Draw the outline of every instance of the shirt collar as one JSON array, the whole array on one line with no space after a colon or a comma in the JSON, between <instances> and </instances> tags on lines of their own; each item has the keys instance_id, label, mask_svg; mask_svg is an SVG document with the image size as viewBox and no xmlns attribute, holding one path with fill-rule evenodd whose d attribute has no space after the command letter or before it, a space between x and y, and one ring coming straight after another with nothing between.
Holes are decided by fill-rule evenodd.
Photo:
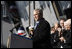
<instances>
[{"instance_id":1,"label":"shirt collar","mask_svg":"<svg viewBox=\"0 0 72 49\"><path fill-rule=\"evenodd\" d=\"M36 23L39 23L39 21L36 21Z\"/></svg>"}]
</instances>

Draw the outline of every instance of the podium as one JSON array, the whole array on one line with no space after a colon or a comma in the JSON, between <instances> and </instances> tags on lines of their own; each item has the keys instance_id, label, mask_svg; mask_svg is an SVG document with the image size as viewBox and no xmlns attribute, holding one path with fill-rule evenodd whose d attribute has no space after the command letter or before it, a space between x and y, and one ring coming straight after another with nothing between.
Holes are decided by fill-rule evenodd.
<instances>
[{"instance_id":1,"label":"podium","mask_svg":"<svg viewBox=\"0 0 72 49\"><path fill-rule=\"evenodd\" d=\"M32 39L26 38L26 37L15 34L11 34L11 39L10 44L10 48L32 48L33 44Z\"/></svg>"}]
</instances>

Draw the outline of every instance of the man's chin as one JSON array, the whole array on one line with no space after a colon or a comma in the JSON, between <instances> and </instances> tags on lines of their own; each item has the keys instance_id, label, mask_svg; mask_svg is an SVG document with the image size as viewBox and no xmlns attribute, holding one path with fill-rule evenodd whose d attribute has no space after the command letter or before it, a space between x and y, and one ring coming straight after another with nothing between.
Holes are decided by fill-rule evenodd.
<instances>
[{"instance_id":1,"label":"man's chin","mask_svg":"<svg viewBox=\"0 0 72 49\"><path fill-rule=\"evenodd\" d=\"M38 21L38 19L35 19L35 21Z\"/></svg>"}]
</instances>

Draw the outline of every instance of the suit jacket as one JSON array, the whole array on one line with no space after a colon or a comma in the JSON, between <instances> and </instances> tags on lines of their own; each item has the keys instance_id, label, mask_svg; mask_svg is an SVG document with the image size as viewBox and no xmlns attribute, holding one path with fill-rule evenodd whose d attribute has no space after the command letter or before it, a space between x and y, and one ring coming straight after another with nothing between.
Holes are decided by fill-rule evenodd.
<instances>
[{"instance_id":1,"label":"suit jacket","mask_svg":"<svg viewBox=\"0 0 72 49\"><path fill-rule=\"evenodd\" d=\"M58 44L59 48L62 44L63 48L71 48L71 31L69 30L63 30L62 32L62 36L65 38L66 42L65 43L60 41Z\"/></svg>"},{"instance_id":2,"label":"suit jacket","mask_svg":"<svg viewBox=\"0 0 72 49\"><path fill-rule=\"evenodd\" d=\"M58 33L60 32L56 31L54 32L56 33L51 34L51 44L54 48L56 46L57 47L59 42L61 41L59 39L60 37Z\"/></svg>"},{"instance_id":3,"label":"suit jacket","mask_svg":"<svg viewBox=\"0 0 72 49\"><path fill-rule=\"evenodd\" d=\"M64 30L63 35L63 36L66 40L66 45L71 45L71 30Z\"/></svg>"},{"instance_id":4,"label":"suit jacket","mask_svg":"<svg viewBox=\"0 0 72 49\"><path fill-rule=\"evenodd\" d=\"M43 18L39 20L39 23L34 31L33 40L33 44L34 48L38 47L39 48L46 48L51 46L50 43L51 45L50 41L50 37L51 39L50 34L50 26L48 22Z\"/></svg>"}]
</instances>

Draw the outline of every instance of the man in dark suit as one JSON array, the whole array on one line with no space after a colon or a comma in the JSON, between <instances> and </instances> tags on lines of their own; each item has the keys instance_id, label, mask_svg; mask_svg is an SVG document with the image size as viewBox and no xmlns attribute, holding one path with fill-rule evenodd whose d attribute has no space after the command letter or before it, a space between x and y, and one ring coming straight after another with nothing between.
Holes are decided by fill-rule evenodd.
<instances>
[{"instance_id":1,"label":"man in dark suit","mask_svg":"<svg viewBox=\"0 0 72 49\"><path fill-rule=\"evenodd\" d=\"M62 37L60 39L62 44L60 44L64 47L62 48L71 48L71 19L68 19L68 20L64 22L65 29L63 30Z\"/></svg>"},{"instance_id":2,"label":"man in dark suit","mask_svg":"<svg viewBox=\"0 0 72 49\"><path fill-rule=\"evenodd\" d=\"M35 9L34 12L34 18L36 22L36 24L34 28L33 35L33 48L51 48L51 44L50 39L51 39L50 34L50 25L43 17L43 11L40 9Z\"/></svg>"}]
</instances>

